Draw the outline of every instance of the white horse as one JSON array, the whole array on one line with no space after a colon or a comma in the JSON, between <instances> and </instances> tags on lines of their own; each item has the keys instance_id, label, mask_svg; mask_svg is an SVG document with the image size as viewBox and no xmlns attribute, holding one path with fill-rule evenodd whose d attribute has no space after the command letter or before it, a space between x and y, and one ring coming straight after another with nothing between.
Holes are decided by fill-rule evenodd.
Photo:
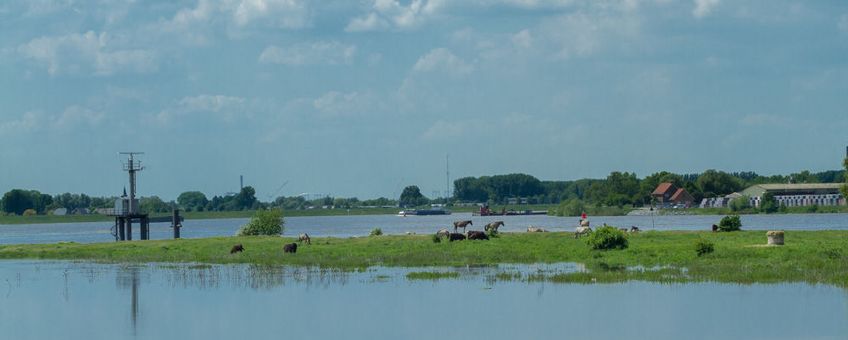
<instances>
[{"instance_id":1,"label":"white horse","mask_svg":"<svg viewBox=\"0 0 848 340\"><path fill-rule=\"evenodd\" d=\"M449 237L451 233L450 233L448 229L443 229L445 228L441 229L435 234L439 237Z\"/></svg>"},{"instance_id":2,"label":"white horse","mask_svg":"<svg viewBox=\"0 0 848 340\"><path fill-rule=\"evenodd\" d=\"M586 226L580 226L582 227L577 227L574 234L575 238L579 238L582 235L587 235L592 232L592 229L590 227Z\"/></svg>"},{"instance_id":3,"label":"white horse","mask_svg":"<svg viewBox=\"0 0 848 340\"><path fill-rule=\"evenodd\" d=\"M298 242L306 242L307 244L311 244L311 239L308 234L304 233L301 233L298 238Z\"/></svg>"},{"instance_id":4,"label":"white horse","mask_svg":"<svg viewBox=\"0 0 848 340\"><path fill-rule=\"evenodd\" d=\"M537 227L531 226L527 228L527 232L547 232L544 228L540 227Z\"/></svg>"}]
</instances>

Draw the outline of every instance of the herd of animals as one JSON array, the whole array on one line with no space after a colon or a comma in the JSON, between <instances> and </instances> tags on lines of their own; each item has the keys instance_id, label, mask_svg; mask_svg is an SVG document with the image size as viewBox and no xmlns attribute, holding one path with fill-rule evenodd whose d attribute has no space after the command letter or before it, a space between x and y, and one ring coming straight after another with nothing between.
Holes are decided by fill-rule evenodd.
<instances>
[{"instance_id":1,"label":"herd of animals","mask_svg":"<svg viewBox=\"0 0 848 340\"><path fill-rule=\"evenodd\" d=\"M502 221L497 221L489 223L484 226L484 231L466 231L466 227L473 224L472 220L462 220L453 222L454 231L450 232L447 228L441 229L435 235L440 238L445 238L449 241L476 240L489 240L489 235L486 233L497 233L499 228L506 224ZM283 252L295 254L299 243L311 244L311 239L308 234L304 233L299 235L297 242L287 244L283 245ZM592 231L588 219L581 219L579 225L575 230L574 237L578 238L584 235L589 235ZM245 249L242 244L236 244L230 249L230 254L243 252ZM544 228L531 226L527 228L527 232L548 232ZM630 228L619 228L621 231L634 233L640 231L639 227L633 226ZM463 229L464 234L458 232L460 228ZM716 230L715 224L712 231Z\"/></svg>"}]
</instances>

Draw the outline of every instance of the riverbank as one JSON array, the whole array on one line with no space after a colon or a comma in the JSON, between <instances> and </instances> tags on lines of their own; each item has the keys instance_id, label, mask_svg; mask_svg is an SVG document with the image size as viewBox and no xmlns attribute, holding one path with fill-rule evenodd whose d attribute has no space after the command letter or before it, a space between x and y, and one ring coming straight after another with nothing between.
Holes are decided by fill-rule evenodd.
<instances>
[{"instance_id":1,"label":"riverbank","mask_svg":"<svg viewBox=\"0 0 848 340\"><path fill-rule=\"evenodd\" d=\"M51 215L20 216L16 215L0 216L0 225L39 224L64 223L96 222L113 221L113 217L103 215L92 214L88 215L65 215L61 216ZM325 216L354 216L377 215L396 215L402 208L382 208L320 209L284 210L284 217ZM249 218L256 214L253 209L243 211L207 211L181 212L182 217L189 220L210 219ZM501 209L522 211L527 210L546 210L553 209L557 205L516 205L512 206L493 206L492 211L501 211ZM446 208L453 213L468 213L480 211L478 206L465 206ZM170 213L154 213L150 217L169 217Z\"/></svg>"},{"instance_id":2,"label":"riverbank","mask_svg":"<svg viewBox=\"0 0 848 340\"><path fill-rule=\"evenodd\" d=\"M301 245L295 255L282 253L282 244L294 241L289 237L230 237L114 243L82 244L72 243L0 246L0 259L45 259L143 263L155 262L239 263L310 266L353 269L375 266L446 266L493 265L504 263L542 263L573 262L585 264L587 271L583 272L523 277L518 279L566 282L610 282L637 280L668 282L711 281L746 283L789 282L825 283L848 287L848 231L786 231L786 246L765 247L765 232L749 231L727 233L662 231L629 234L630 248L618 251L591 251L582 239L574 239L571 233L505 233L489 241L433 242L431 235L387 236L348 238L313 238L312 245ZM716 250L699 258L693 245L701 239L713 242ZM231 255L229 249L236 243L244 244L245 252Z\"/></svg>"}]
</instances>

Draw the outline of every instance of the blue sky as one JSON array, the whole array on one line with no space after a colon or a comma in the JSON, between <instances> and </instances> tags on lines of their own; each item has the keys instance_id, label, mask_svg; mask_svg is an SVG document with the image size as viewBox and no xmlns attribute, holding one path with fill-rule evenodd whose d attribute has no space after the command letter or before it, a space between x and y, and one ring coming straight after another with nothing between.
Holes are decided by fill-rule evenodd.
<instances>
[{"instance_id":1,"label":"blue sky","mask_svg":"<svg viewBox=\"0 0 848 340\"><path fill-rule=\"evenodd\" d=\"M81 192L97 195L119 194L125 182L117 151L145 151L146 170L139 177L140 194L173 199L182 191L199 190L211 195L238 190L238 175L256 188L259 199L307 192L360 197L397 196L405 185L417 184L427 196L445 191L445 155L450 154L451 178L520 172L546 179L601 178L613 170L634 171L641 177L657 171L698 172L711 168L767 174L839 169L848 137L848 1L609 0L325 1L286 0L156 1L62 1L3 1L0 10L0 191L25 187L50 193Z\"/></svg>"}]
</instances>

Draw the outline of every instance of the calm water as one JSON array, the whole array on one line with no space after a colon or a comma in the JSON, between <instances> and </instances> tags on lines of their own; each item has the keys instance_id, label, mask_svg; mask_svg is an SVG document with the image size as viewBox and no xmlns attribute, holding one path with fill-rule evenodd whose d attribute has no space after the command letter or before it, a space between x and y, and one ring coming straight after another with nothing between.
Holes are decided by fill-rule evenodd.
<instances>
[{"instance_id":1,"label":"calm water","mask_svg":"<svg viewBox=\"0 0 848 340\"><path fill-rule=\"evenodd\" d=\"M473 229L481 230L486 223L503 219L506 224L501 231L525 231L528 226L540 226L552 231L573 230L577 223L577 217L558 217L541 215L529 216L473 217L468 213L442 216L418 216L400 217L392 215L287 217L285 235L295 235L306 232L313 236L329 236L344 237L368 235L371 230L379 227L386 234L402 234L408 232L428 234L450 225L456 220L472 219L474 223ZM0 244L31 243L52 243L61 241L88 242L106 242L115 240L110 234L111 222L87 222L79 223L16 225L0 225ZM743 229L752 230L780 229L785 230L848 230L848 214L795 214L791 215L742 215ZM590 218L594 226L604 223L621 227L638 226L643 229L670 230L709 230L711 225L718 222L721 216L654 216L614 216L595 216ZM213 220L186 220L180 234L185 238L192 238L216 236L232 236L248 219L217 219ZM172 234L168 223L151 224L151 239L171 238ZM138 225L134 229L134 239L138 239Z\"/></svg>"},{"instance_id":2,"label":"calm water","mask_svg":"<svg viewBox=\"0 0 848 340\"><path fill-rule=\"evenodd\" d=\"M461 272L460 278L434 281L409 281L404 274L413 269L379 268L357 273L285 267L160 265L112 265L68 262L0 261L0 333L4 339L263 339L272 338L315 339L718 339L845 339L848 334L848 291L836 287L804 284L744 285L706 283L670 285L640 282L586 285L491 280L489 275L498 271L564 271L580 269L573 266L450 269Z\"/></svg>"}]
</instances>

